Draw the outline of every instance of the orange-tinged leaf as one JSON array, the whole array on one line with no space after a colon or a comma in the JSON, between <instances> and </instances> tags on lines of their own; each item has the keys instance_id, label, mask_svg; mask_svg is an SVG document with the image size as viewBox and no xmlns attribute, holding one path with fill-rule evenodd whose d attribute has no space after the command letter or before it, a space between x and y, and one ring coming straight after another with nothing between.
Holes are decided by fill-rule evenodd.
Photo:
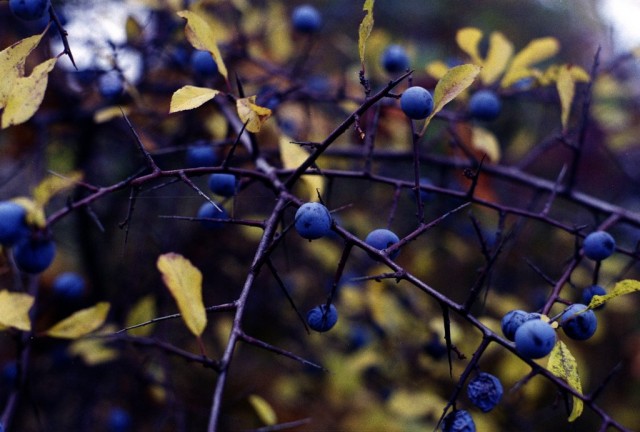
<instances>
[{"instance_id":1,"label":"orange-tinged leaf","mask_svg":"<svg viewBox=\"0 0 640 432\"><path fill-rule=\"evenodd\" d=\"M481 30L472 27L468 27L459 30L456 35L456 41L459 47L467 54L468 54L473 62L478 65L482 65L482 60L479 53L479 42L481 41L483 34Z\"/></svg>"},{"instance_id":2,"label":"orange-tinged leaf","mask_svg":"<svg viewBox=\"0 0 640 432\"><path fill-rule=\"evenodd\" d=\"M558 92L561 104L561 120L563 131L567 131L571 108L575 94L575 82L568 66L564 66L559 69L556 83L556 87Z\"/></svg>"},{"instance_id":3,"label":"orange-tinged leaf","mask_svg":"<svg viewBox=\"0 0 640 432\"><path fill-rule=\"evenodd\" d=\"M358 44L360 60L364 66L365 58L366 42L373 28L374 22L373 13L373 9L375 0L365 0L363 7L363 9L366 13L359 27L359 40Z\"/></svg>"},{"instance_id":4,"label":"orange-tinged leaf","mask_svg":"<svg viewBox=\"0 0 640 432\"><path fill-rule=\"evenodd\" d=\"M62 176L51 174L41 181L34 189L32 193L35 203L41 206L45 206L54 195L74 187L82 178L83 176L82 172L78 171L73 171Z\"/></svg>"},{"instance_id":5,"label":"orange-tinged leaf","mask_svg":"<svg viewBox=\"0 0 640 432\"><path fill-rule=\"evenodd\" d=\"M277 424L277 416L274 410L271 406L265 399L260 396L254 394L249 396L249 401L251 405L252 405L258 416L265 425L271 426Z\"/></svg>"},{"instance_id":6,"label":"orange-tinged leaf","mask_svg":"<svg viewBox=\"0 0 640 432\"><path fill-rule=\"evenodd\" d=\"M23 123L30 119L36 112L43 100L48 81L48 74L56 64L57 58L52 58L36 66L28 77L21 77L14 80L2 114L2 129L6 128L12 125Z\"/></svg>"},{"instance_id":7,"label":"orange-tinged leaf","mask_svg":"<svg viewBox=\"0 0 640 432\"><path fill-rule=\"evenodd\" d=\"M262 107L255 104L256 96L249 97L241 98L236 101L238 115L242 122L247 123L246 130L253 133L259 132L262 126L271 115L272 111L268 108Z\"/></svg>"},{"instance_id":8,"label":"orange-tinged leaf","mask_svg":"<svg viewBox=\"0 0 640 432\"><path fill-rule=\"evenodd\" d=\"M520 79L525 71L531 68L532 66L553 56L559 51L560 46L558 40L552 37L533 39L527 46L515 55L501 83L502 87L508 87Z\"/></svg>"},{"instance_id":9,"label":"orange-tinged leaf","mask_svg":"<svg viewBox=\"0 0 640 432\"><path fill-rule=\"evenodd\" d=\"M619 296L635 292L640 291L640 281L628 279L618 282L610 292L605 295L594 295L588 306L588 309L593 309L598 307L610 300Z\"/></svg>"},{"instance_id":10,"label":"orange-tinged leaf","mask_svg":"<svg viewBox=\"0 0 640 432\"><path fill-rule=\"evenodd\" d=\"M15 79L24 76L24 67L26 58L40 42L44 34L44 33L32 36L21 40L0 52L0 75L3 79L0 79L0 109L5 106L14 84Z\"/></svg>"},{"instance_id":11,"label":"orange-tinged leaf","mask_svg":"<svg viewBox=\"0 0 640 432\"><path fill-rule=\"evenodd\" d=\"M513 44L500 32L494 32L490 35L489 46L487 56L482 64L483 69L480 74L480 78L485 85L489 85L495 82L504 72L513 54L514 50Z\"/></svg>"},{"instance_id":12,"label":"orange-tinged leaf","mask_svg":"<svg viewBox=\"0 0 640 432\"><path fill-rule=\"evenodd\" d=\"M547 367L550 372L556 376L566 381L573 389L582 395L582 388L577 366L576 360L567 347L562 341L558 341L551 352L548 362ZM579 398L573 395L573 406L568 421L572 422L578 418L582 413L583 409L583 401Z\"/></svg>"},{"instance_id":13,"label":"orange-tinged leaf","mask_svg":"<svg viewBox=\"0 0 640 432\"><path fill-rule=\"evenodd\" d=\"M125 326L130 327L143 323L148 322L155 318L157 313L155 300L152 295L148 295L141 298L131 309L127 316ZM143 326L128 330L128 333L134 336L149 336L154 328L154 324L150 324Z\"/></svg>"},{"instance_id":14,"label":"orange-tinged leaf","mask_svg":"<svg viewBox=\"0 0 640 432\"><path fill-rule=\"evenodd\" d=\"M91 307L80 310L74 313L56 324L42 334L52 337L71 339L76 339L86 335L99 328L105 321L110 308L110 303L106 302L101 302Z\"/></svg>"},{"instance_id":15,"label":"orange-tinged leaf","mask_svg":"<svg viewBox=\"0 0 640 432\"><path fill-rule=\"evenodd\" d=\"M31 331L31 321L29 316L29 312L34 302L34 297L26 293L10 292L3 289L0 293L0 330L11 327L24 331Z\"/></svg>"},{"instance_id":16,"label":"orange-tinged leaf","mask_svg":"<svg viewBox=\"0 0 640 432\"><path fill-rule=\"evenodd\" d=\"M495 163L499 162L501 156L501 152L498 140L495 135L486 129L479 127L472 127L472 145L474 149L483 152L487 156L490 161Z\"/></svg>"},{"instance_id":17,"label":"orange-tinged leaf","mask_svg":"<svg viewBox=\"0 0 640 432\"><path fill-rule=\"evenodd\" d=\"M210 100L212 100L220 91L208 88L186 85L173 93L170 105L170 113L193 109L199 107Z\"/></svg>"},{"instance_id":18,"label":"orange-tinged leaf","mask_svg":"<svg viewBox=\"0 0 640 432\"><path fill-rule=\"evenodd\" d=\"M291 138L282 135L279 142L280 157L284 168L289 169L295 169L299 166L309 157L309 153L299 145L291 142ZM324 188L324 178L319 175L302 175L300 179L301 184L305 191L309 201L317 200L318 193L323 194Z\"/></svg>"},{"instance_id":19,"label":"orange-tinged leaf","mask_svg":"<svg viewBox=\"0 0 640 432\"><path fill-rule=\"evenodd\" d=\"M188 10L177 12L177 15L187 20L185 31L186 38L195 49L209 51L212 55L220 73L226 79L228 79L228 73L217 44L216 36L214 31L205 19L196 13Z\"/></svg>"},{"instance_id":20,"label":"orange-tinged leaf","mask_svg":"<svg viewBox=\"0 0 640 432\"><path fill-rule=\"evenodd\" d=\"M161 272L163 280L169 290L176 301L179 310L186 325L193 334L198 337L202 334L207 323L207 318L202 296L202 273L190 261L181 255L174 253L167 253L159 256L157 262L157 268Z\"/></svg>"}]
</instances>

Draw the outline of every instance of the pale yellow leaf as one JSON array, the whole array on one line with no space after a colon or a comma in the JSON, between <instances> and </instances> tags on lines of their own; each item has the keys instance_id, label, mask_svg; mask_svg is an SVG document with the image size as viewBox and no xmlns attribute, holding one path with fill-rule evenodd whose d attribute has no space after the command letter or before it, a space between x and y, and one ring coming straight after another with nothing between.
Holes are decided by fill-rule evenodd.
<instances>
[{"instance_id":1,"label":"pale yellow leaf","mask_svg":"<svg viewBox=\"0 0 640 432\"><path fill-rule=\"evenodd\" d=\"M437 60L430 63L426 65L425 70L427 73L436 79L441 79L445 75L449 68L443 61Z\"/></svg>"},{"instance_id":2,"label":"pale yellow leaf","mask_svg":"<svg viewBox=\"0 0 640 432\"><path fill-rule=\"evenodd\" d=\"M148 322L156 317L157 312L155 298L151 295L146 295L139 300L132 308L128 314L126 319L125 326L130 327L143 323ZM150 335L154 326L152 323L147 325L128 330L128 333L134 336L138 336L142 337Z\"/></svg>"},{"instance_id":3,"label":"pale yellow leaf","mask_svg":"<svg viewBox=\"0 0 640 432\"><path fill-rule=\"evenodd\" d=\"M478 47L483 35L482 31L476 28L468 27L459 30L456 35L456 41L458 45L465 53L469 55L473 63L477 65L482 65L483 62L480 56Z\"/></svg>"},{"instance_id":4,"label":"pale yellow leaf","mask_svg":"<svg viewBox=\"0 0 640 432\"><path fill-rule=\"evenodd\" d=\"M202 334L207 323L207 318L202 296L202 273L190 261L181 255L174 253L167 253L159 256L157 262L157 268L161 272L163 280L169 290L176 301L179 310L186 325L193 334L198 337Z\"/></svg>"},{"instance_id":5,"label":"pale yellow leaf","mask_svg":"<svg viewBox=\"0 0 640 432\"><path fill-rule=\"evenodd\" d=\"M29 316L29 312L34 302L34 297L26 293L14 292L10 292L3 289L0 293L0 330L11 327L24 331L31 331L31 321Z\"/></svg>"},{"instance_id":6,"label":"pale yellow leaf","mask_svg":"<svg viewBox=\"0 0 640 432\"><path fill-rule=\"evenodd\" d=\"M21 40L0 52L0 78L0 109L5 107L6 103L14 85L14 81L19 77L24 76L24 67L26 58L40 42L44 34L44 33L32 36Z\"/></svg>"},{"instance_id":7,"label":"pale yellow leaf","mask_svg":"<svg viewBox=\"0 0 640 432\"><path fill-rule=\"evenodd\" d=\"M46 217L43 206L37 203L33 199L26 197L17 197L10 200L25 208L26 212L25 219L28 225L33 226L39 228L44 228L46 225Z\"/></svg>"},{"instance_id":8,"label":"pale yellow leaf","mask_svg":"<svg viewBox=\"0 0 640 432\"><path fill-rule=\"evenodd\" d=\"M533 65L548 59L556 54L559 50L560 46L558 40L552 37L533 39L527 46L515 55L501 83L502 87L507 87L516 82L522 75L523 71L530 69Z\"/></svg>"},{"instance_id":9,"label":"pale yellow leaf","mask_svg":"<svg viewBox=\"0 0 640 432\"><path fill-rule=\"evenodd\" d=\"M94 114L93 118L95 123L105 123L113 119L122 117L130 114L131 110L129 107L109 106L104 108L97 110Z\"/></svg>"},{"instance_id":10,"label":"pale yellow leaf","mask_svg":"<svg viewBox=\"0 0 640 432\"><path fill-rule=\"evenodd\" d=\"M243 123L247 123L246 130L253 133L259 132L262 126L271 115L272 111L268 108L262 107L255 104L256 96L237 99L236 103L238 115Z\"/></svg>"},{"instance_id":11,"label":"pale yellow leaf","mask_svg":"<svg viewBox=\"0 0 640 432\"><path fill-rule=\"evenodd\" d=\"M628 279L618 282L610 292L605 295L594 295L588 306L588 309L593 309L598 307L610 300L619 296L635 292L640 291L640 281Z\"/></svg>"},{"instance_id":12,"label":"pale yellow leaf","mask_svg":"<svg viewBox=\"0 0 640 432\"><path fill-rule=\"evenodd\" d=\"M83 338L72 342L68 349L71 355L80 357L86 364L91 366L105 363L117 358L119 354L117 350L107 345L107 340L95 338Z\"/></svg>"},{"instance_id":13,"label":"pale yellow leaf","mask_svg":"<svg viewBox=\"0 0 640 432\"><path fill-rule=\"evenodd\" d=\"M277 424L277 416L274 410L271 406L265 399L260 396L254 394L249 396L249 401L252 406L256 412L258 416L265 425L271 426Z\"/></svg>"},{"instance_id":14,"label":"pale yellow leaf","mask_svg":"<svg viewBox=\"0 0 640 432\"><path fill-rule=\"evenodd\" d=\"M359 27L359 39L358 44L360 60L363 65L365 61L365 56L366 42L370 34L374 24L373 11L374 4L375 0L365 0L364 4L363 9L366 13Z\"/></svg>"},{"instance_id":15,"label":"pale yellow leaf","mask_svg":"<svg viewBox=\"0 0 640 432\"><path fill-rule=\"evenodd\" d=\"M187 85L175 91L172 96L170 106L170 113L193 109L199 107L215 97L220 91L208 88Z\"/></svg>"},{"instance_id":16,"label":"pale yellow leaf","mask_svg":"<svg viewBox=\"0 0 640 432\"><path fill-rule=\"evenodd\" d=\"M561 120L563 131L566 131L568 127L569 118L575 92L575 83L569 68L564 66L559 69L556 85L561 104Z\"/></svg>"},{"instance_id":17,"label":"pale yellow leaf","mask_svg":"<svg viewBox=\"0 0 640 432\"><path fill-rule=\"evenodd\" d=\"M24 123L28 120L35 114L43 100L48 81L48 74L56 64L57 58L52 58L36 66L28 77L21 77L14 80L10 92L6 101L6 105L2 114L2 127L3 129L13 125Z\"/></svg>"},{"instance_id":18,"label":"pale yellow leaf","mask_svg":"<svg viewBox=\"0 0 640 432\"><path fill-rule=\"evenodd\" d=\"M64 177L52 174L49 175L35 187L32 193L35 203L40 206L45 206L53 196L68 189L72 188L82 179L83 175L79 170L65 174Z\"/></svg>"},{"instance_id":19,"label":"pale yellow leaf","mask_svg":"<svg viewBox=\"0 0 640 432\"><path fill-rule=\"evenodd\" d=\"M562 341L558 341L550 354L547 367L551 373L567 382L577 393L582 394L582 386L578 372L577 363L574 357L571 353L566 345ZM582 413L583 409L583 401L579 398L573 395L573 406L568 421L572 422L578 418Z\"/></svg>"},{"instance_id":20,"label":"pale yellow leaf","mask_svg":"<svg viewBox=\"0 0 640 432\"><path fill-rule=\"evenodd\" d=\"M568 67L572 77L576 82L588 82L592 79L591 78L588 72L586 71L581 67L573 65L569 65Z\"/></svg>"},{"instance_id":21,"label":"pale yellow leaf","mask_svg":"<svg viewBox=\"0 0 640 432\"><path fill-rule=\"evenodd\" d=\"M494 163L500 162L501 152L498 140L494 134L488 130L481 127L472 127L472 145L474 149L485 153L490 161Z\"/></svg>"},{"instance_id":22,"label":"pale yellow leaf","mask_svg":"<svg viewBox=\"0 0 640 432\"><path fill-rule=\"evenodd\" d=\"M266 29L266 41L271 57L278 62L283 62L290 58L293 52L293 45L291 37L291 31L287 14L284 5L280 2L268 2Z\"/></svg>"},{"instance_id":23,"label":"pale yellow leaf","mask_svg":"<svg viewBox=\"0 0 640 432\"><path fill-rule=\"evenodd\" d=\"M280 157L284 168L289 169L295 169L299 166L309 157L309 153L299 145L291 142L291 138L282 135L279 142ZM304 175L300 177L301 187L310 202L318 199L318 194L322 195L324 191L325 183L324 177L320 175Z\"/></svg>"},{"instance_id":24,"label":"pale yellow leaf","mask_svg":"<svg viewBox=\"0 0 640 432\"><path fill-rule=\"evenodd\" d=\"M74 313L56 324L43 334L53 337L71 339L76 339L86 335L99 328L105 321L110 308L110 303L106 302L101 302L91 307L80 310Z\"/></svg>"},{"instance_id":25,"label":"pale yellow leaf","mask_svg":"<svg viewBox=\"0 0 640 432\"><path fill-rule=\"evenodd\" d=\"M177 15L187 20L185 28L185 35L193 47L199 50L205 50L211 53L218 67L219 72L228 80L228 73L217 44L216 34L207 21L198 14L191 11L185 10L176 13Z\"/></svg>"},{"instance_id":26,"label":"pale yellow leaf","mask_svg":"<svg viewBox=\"0 0 640 432\"><path fill-rule=\"evenodd\" d=\"M485 85L490 85L496 81L504 72L513 54L514 50L513 44L500 32L494 32L490 35L489 46L487 56L482 64L483 69L480 74L480 78Z\"/></svg>"}]
</instances>

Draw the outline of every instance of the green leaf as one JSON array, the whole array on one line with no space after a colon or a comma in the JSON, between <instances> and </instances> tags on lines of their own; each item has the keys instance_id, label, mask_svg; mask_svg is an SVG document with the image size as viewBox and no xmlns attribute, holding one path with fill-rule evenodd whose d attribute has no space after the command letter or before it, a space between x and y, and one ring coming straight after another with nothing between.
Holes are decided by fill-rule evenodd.
<instances>
[{"instance_id":1,"label":"green leaf","mask_svg":"<svg viewBox=\"0 0 640 432\"><path fill-rule=\"evenodd\" d=\"M220 91L208 88L186 85L174 92L171 99L170 108L170 113L193 109L199 107L215 97Z\"/></svg>"},{"instance_id":2,"label":"green leaf","mask_svg":"<svg viewBox=\"0 0 640 432\"><path fill-rule=\"evenodd\" d=\"M0 331L10 327L25 331L31 331L31 321L29 315L29 311L33 305L34 301L34 297L26 293L10 292L3 289L0 293Z\"/></svg>"},{"instance_id":3,"label":"green leaf","mask_svg":"<svg viewBox=\"0 0 640 432\"><path fill-rule=\"evenodd\" d=\"M635 292L640 291L640 281L627 279L622 281L618 282L614 287L608 294L604 295L594 295L588 306L588 309L593 309L598 307L610 300L619 296Z\"/></svg>"},{"instance_id":4,"label":"green leaf","mask_svg":"<svg viewBox=\"0 0 640 432\"><path fill-rule=\"evenodd\" d=\"M157 268L161 272L163 280L169 290L176 301L179 310L185 323L189 329L195 336L199 337L202 333L207 323L207 318L202 297L202 274L190 261L181 255L174 253L167 253L159 256L157 262Z\"/></svg>"},{"instance_id":5,"label":"green leaf","mask_svg":"<svg viewBox=\"0 0 640 432\"><path fill-rule=\"evenodd\" d=\"M569 67L564 66L559 69L556 83L556 87L560 98L561 106L561 121L563 129L566 133L568 127L569 117L573 100L575 93L575 83Z\"/></svg>"},{"instance_id":6,"label":"green leaf","mask_svg":"<svg viewBox=\"0 0 640 432\"><path fill-rule=\"evenodd\" d=\"M566 381L573 389L582 395L582 387L577 368L577 362L567 347L562 341L558 341L550 354L547 367L550 372L556 376ZM578 418L582 413L583 409L583 401L579 398L573 395L573 406L568 421L572 422Z\"/></svg>"},{"instance_id":7,"label":"green leaf","mask_svg":"<svg viewBox=\"0 0 640 432\"><path fill-rule=\"evenodd\" d=\"M92 307L83 309L76 312L56 324L42 334L52 337L71 339L76 339L86 335L99 328L105 321L111 305L107 302L101 302Z\"/></svg>"},{"instance_id":8,"label":"green leaf","mask_svg":"<svg viewBox=\"0 0 640 432\"><path fill-rule=\"evenodd\" d=\"M217 40L214 31L208 23L208 22L195 12L185 10L177 12L177 15L187 20L185 28L185 34L187 39L195 49L209 51L212 55L220 73L228 81L228 74L227 69L217 45Z\"/></svg>"},{"instance_id":9,"label":"green leaf","mask_svg":"<svg viewBox=\"0 0 640 432\"><path fill-rule=\"evenodd\" d=\"M263 398L254 394L249 396L249 401L258 415L262 422L266 425L271 426L277 424L277 416L275 412L269 403Z\"/></svg>"},{"instance_id":10,"label":"green leaf","mask_svg":"<svg viewBox=\"0 0 640 432\"><path fill-rule=\"evenodd\" d=\"M373 11L375 0L365 0L363 10L366 14L359 26L359 41L358 43L360 60L363 65L365 61L364 57L365 57L366 42L372 30L374 24Z\"/></svg>"}]
</instances>

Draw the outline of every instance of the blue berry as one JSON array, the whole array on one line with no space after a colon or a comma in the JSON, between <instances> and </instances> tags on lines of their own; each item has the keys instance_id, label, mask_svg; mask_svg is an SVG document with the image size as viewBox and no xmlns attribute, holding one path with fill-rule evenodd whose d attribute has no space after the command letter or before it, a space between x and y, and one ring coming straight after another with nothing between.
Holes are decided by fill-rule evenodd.
<instances>
[{"instance_id":1,"label":"blue berry","mask_svg":"<svg viewBox=\"0 0 640 432\"><path fill-rule=\"evenodd\" d=\"M531 359L536 359L541 358L549 354L555 345L556 341L556 333L549 323L539 319L535 319L524 322L515 332L515 342L516 350L524 357Z\"/></svg>"},{"instance_id":2,"label":"blue berry","mask_svg":"<svg viewBox=\"0 0 640 432\"><path fill-rule=\"evenodd\" d=\"M383 250L388 248L392 246L400 241L399 237L394 233L387 229L375 229L368 234L365 239L365 243L374 248L379 250ZM389 257L394 260L399 254L399 250L395 250Z\"/></svg>"},{"instance_id":3,"label":"blue berry","mask_svg":"<svg viewBox=\"0 0 640 432\"><path fill-rule=\"evenodd\" d=\"M236 189L236 179L233 174L221 173L214 173L209 177L208 184L211 191L216 194L226 197L230 197L235 195Z\"/></svg>"},{"instance_id":4,"label":"blue berry","mask_svg":"<svg viewBox=\"0 0 640 432\"><path fill-rule=\"evenodd\" d=\"M226 211L219 205L220 210L214 206L211 202L207 201L201 205L197 214L197 218L204 219L228 219L228 215ZM225 223L221 221L205 220L200 220L202 226L208 229L217 229L223 227Z\"/></svg>"},{"instance_id":5,"label":"blue berry","mask_svg":"<svg viewBox=\"0 0 640 432\"><path fill-rule=\"evenodd\" d=\"M209 167L217 165L219 163L219 159L213 147L205 142L207 141L201 141L196 143L188 148L186 155L186 164L188 168L205 167Z\"/></svg>"},{"instance_id":6,"label":"blue berry","mask_svg":"<svg viewBox=\"0 0 640 432\"><path fill-rule=\"evenodd\" d=\"M80 275L74 272L64 272L56 277L52 284L53 291L56 295L66 299L78 299L84 294L85 286L85 281Z\"/></svg>"},{"instance_id":7,"label":"blue berry","mask_svg":"<svg viewBox=\"0 0 640 432\"><path fill-rule=\"evenodd\" d=\"M307 312L307 322L310 328L318 332L325 332L331 329L336 323L338 319L338 315L335 307L332 303L327 311L326 304L322 304L315 307Z\"/></svg>"},{"instance_id":8,"label":"blue berry","mask_svg":"<svg viewBox=\"0 0 640 432\"><path fill-rule=\"evenodd\" d=\"M54 243L51 239L31 238L27 238L18 242L13 249L13 257L18 267L24 272L34 274L40 273L50 266L55 256L56 249Z\"/></svg>"},{"instance_id":9,"label":"blue berry","mask_svg":"<svg viewBox=\"0 0 640 432\"><path fill-rule=\"evenodd\" d=\"M468 411L464 410L459 410L450 413L444 418L440 427L442 432L475 432L476 430L475 424L472 417Z\"/></svg>"},{"instance_id":10,"label":"blue berry","mask_svg":"<svg viewBox=\"0 0 640 432\"><path fill-rule=\"evenodd\" d=\"M131 430L131 426L132 422L130 414L125 410L121 408L113 408L109 414L108 423L108 432L126 432Z\"/></svg>"},{"instance_id":11,"label":"blue berry","mask_svg":"<svg viewBox=\"0 0 640 432\"><path fill-rule=\"evenodd\" d=\"M541 315L536 313L531 313L520 310L513 310L505 314L501 321L501 329L505 337L513 342L515 339L515 334L518 328L525 322L534 319L539 319Z\"/></svg>"},{"instance_id":12,"label":"blue berry","mask_svg":"<svg viewBox=\"0 0 640 432\"><path fill-rule=\"evenodd\" d=\"M16 203L9 201L0 202L0 244L10 246L28 235L29 231L25 218L26 215L26 211L24 207Z\"/></svg>"},{"instance_id":13,"label":"blue berry","mask_svg":"<svg viewBox=\"0 0 640 432\"><path fill-rule=\"evenodd\" d=\"M300 206L295 215L295 228L301 237L311 240L317 239L326 235L330 232L332 224L332 218L328 209L322 204L315 202L309 202Z\"/></svg>"},{"instance_id":14,"label":"blue berry","mask_svg":"<svg viewBox=\"0 0 640 432\"><path fill-rule=\"evenodd\" d=\"M403 72L410 68L410 60L405 50L401 45L392 44L387 47L383 53L381 59L381 63L384 69L389 73L394 74Z\"/></svg>"},{"instance_id":15,"label":"blue berry","mask_svg":"<svg viewBox=\"0 0 640 432\"><path fill-rule=\"evenodd\" d=\"M598 285L592 285L582 290L581 301L582 304L589 305L593 297L593 296L597 295L601 296L606 295L606 290L602 286ZM602 304L594 309L601 309L606 305Z\"/></svg>"},{"instance_id":16,"label":"blue berry","mask_svg":"<svg viewBox=\"0 0 640 432\"><path fill-rule=\"evenodd\" d=\"M33 21L43 18L49 9L50 4L50 0L9 0L9 6L13 14L22 20Z\"/></svg>"},{"instance_id":17,"label":"blue berry","mask_svg":"<svg viewBox=\"0 0 640 432\"><path fill-rule=\"evenodd\" d=\"M420 197L423 204L434 200L435 196L433 192L422 189L420 189ZM419 181L420 186L434 186L433 182L427 177L421 177ZM410 196L415 202L415 194L414 190L410 190Z\"/></svg>"},{"instance_id":18,"label":"blue berry","mask_svg":"<svg viewBox=\"0 0 640 432\"><path fill-rule=\"evenodd\" d=\"M494 120L499 116L501 109L501 102L498 96L492 90L480 90L472 95L469 101L468 110L471 117L484 121L490 121Z\"/></svg>"},{"instance_id":19,"label":"blue berry","mask_svg":"<svg viewBox=\"0 0 640 432\"><path fill-rule=\"evenodd\" d=\"M314 33L320 30L322 23L322 17L316 8L310 5L306 4L296 7L293 11L291 17L293 28L300 33Z\"/></svg>"},{"instance_id":20,"label":"blue berry","mask_svg":"<svg viewBox=\"0 0 640 432\"><path fill-rule=\"evenodd\" d=\"M400 105L403 112L411 119L418 120L427 118L432 112L434 105L433 99L430 93L422 87L418 86L413 86L404 91L400 99Z\"/></svg>"},{"instance_id":21,"label":"blue berry","mask_svg":"<svg viewBox=\"0 0 640 432\"><path fill-rule=\"evenodd\" d=\"M192 69L196 74L204 77L216 75L218 72L218 67L212 56L210 52L203 50L196 50L191 54L190 61L190 65Z\"/></svg>"},{"instance_id":22,"label":"blue berry","mask_svg":"<svg viewBox=\"0 0 640 432\"><path fill-rule=\"evenodd\" d=\"M486 413L492 410L501 400L503 393L503 387L499 379L492 374L481 372L468 383L467 388L467 394L472 403L482 411Z\"/></svg>"},{"instance_id":23,"label":"blue berry","mask_svg":"<svg viewBox=\"0 0 640 432\"><path fill-rule=\"evenodd\" d=\"M590 338L595 332L597 328L597 320L595 314L592 310L588 310L586 305L576 303L566 308L559 319L559 323L566 335L571 338L577 340L585 340Z\"/></svg>"},{"instance_id":24,"label":"blue berry","mask_svg":"<svg viewBox=\"0 0 640 432\"><path fill-rule=\"evenodd\" d=\"M595 231L586 236L583 243L584 254L589 258L596 261L600 261L605 259L612 255L616 247L616 243L613 237L608 233L604 231Z\"/></svg>"},{"instance_id":25,"label":"blue berry","mask_svg":"<svg viewBox=\"0 0 640 432\"><path fill-rule=\"evenodd\" d=\"M108 100L112 100L116 99L123 93L124 89L124 85L122 77L120 73L116 71L110 71L101 75L98 80L98 87L99 91L103 98Z\"/></svg>"}]
</instances>

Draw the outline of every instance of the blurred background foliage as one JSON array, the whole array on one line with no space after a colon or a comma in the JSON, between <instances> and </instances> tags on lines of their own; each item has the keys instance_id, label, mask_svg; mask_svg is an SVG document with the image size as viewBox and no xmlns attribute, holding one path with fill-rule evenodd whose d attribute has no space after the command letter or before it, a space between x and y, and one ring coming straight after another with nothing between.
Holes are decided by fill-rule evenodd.
<instances>
[{"instance_id":1,"label":"blurred background foliage","mask_svg":"<svg viewBox=\"0 0 640 432\"><path fill-rule=\"evenodd\" d=\"M250 430L263 426L271 408L279 423L302 421L291 430L432 431L460 375L481 339L479 332L454 317L451 339L466 360L454 357L452 379L443 342L442 313L437 303L413 287L393 280L362 280L388 271L357 249L349 259L336 302L341 317L331 333L308 335L271 274L263 270L251 297L244 327L247 333L325 366L330 372L321 372L251 346L241 345L235 354L224 401L222 430ZM183 167L186 147L200 140L213 141L222 156L229 144L227 125L214 106L168 116L170 94L185 83L227 90L221 78L196 78L185 61L191 50L175 11L189 6L177 0L110 2L113 9L137 11L133 19L119 23L127 38L104 48L79 46L73 29L101 27L96 17L77 13L108 2L53 2L70 31L71 49L80 64L93 65L79 72L60 66L53 71L43 106L31 122L0 131L0 196L4 199L27 194L49 170L61 173L82 169L87 183L108 186L133 174L143 165L126 124L118 119L99 120L114 105L124 106L144 143L163 168ZM434 59L453 64L469 61L454 40L462 26L502 32L519 50L534 38L553 36L562 48L552 62L575 64L590 72L599 46L600 76L594 84L592 116L575 185L580 191L637 212L640 188L637 59L622 60L612 41L611 28L598 15L598 0L563 1L457 0L392 2L379 0L374 8L375 26L367 50L367 72L375 90L388 80L378 61L387 43L400 43L410 51L415 83L432 89L435 81L424 69ZM181 183L161 188L146 187L138 197L128 231L119 228L130 206L128 190L99 199L91 209L105 230L100 232L89 212L73 212L54 226L59 255L39 280L42 306L35 327L44 328L76 309L105 299L113 304L109 321L115 329L123 328L136 302L147 299L140 316L164 316L177 311L154 266L158 255L171 250L187 256L203 273L206 306L236 300L262 230L233 224L208 231L197 222L158 216L194 216L203 199ZM216 26L227 68L241 79L247 95L271 94L276 112L258 138L262 149L274 155L281 133L297 140L322 141L361 99L357 39L362 1L313 1L325 20L321 33L311 42L291 31L287 16L298 2L213 0L203 2ZM108 431L115 412L129 417L131 431L186 431L205 430L216 373L158 350L121 340L92 346L75 355L66 342L35 339L25 395L14 431ZM469 214L478 220L489 245L501 230L514 230L489 278L483 300L472 312L498 333L500 318L510 309L538 310L552 287L534 269L558 279L575 250L575 237L541 221L508 215L501 229L497 212L477 205L452 216L404 248L396 261L435 289L462 302L485 262ZM621 367L598 399L603 408L629 429L640 429L640 341L639 298L633 296L613 302L599 313L599 333L586 343L567 342L578 361L585 392L592 391L620 361ZM462 395L457 404L471 411L479 431L598 430L599 418L587 409L574 426L566 423L567 407L553 386L540 377L521 383L530 369L517 357L492 345L480 361L480 369L498 375L506 390L502 403L491 413L482 414ZM527 172L554 181L572 153L565 145L545 143L560 131L560 112L554 87L504 93L501 119L486 126L499 140L502 164L520 166ZM323 197L339 224L361 238L374 228L389 226L402 237L417 227L416 208L409 189L402 189L391 222L395 185L335 176ZM290 232L272 260L298 308L304 312L327 298L343 246L339 237L309 242ZM372 172L393 179L412 180L410 129L396 105L382 107L375 148L398 156L376 159ZM435 121L427 135L423 172L442 189L465 190L469 183L460 169L442 161L453 153L446 128ZM505 205L541 209L546 198L529 186L498 175L479 185L482 196ZM237 197L221 202L237 218L262 220L270 213L274 195L260 183L245 180ZM121 68L122 50L133 52L140 63L132 69L125 94L114 103L101 97L95 80L111 64ZM362 144L355 131L344 135L318 164L325 169L362 170ZM78 303L70 304L52 295L51 281L64 270L83 274L89 289ZM0 402L3 406L15 377L15 349L12 335L0 332ZM548 216L569 225L594 227L604 216L560 199ZM204 341L210 357L221 357L233 316L225 312L211 314ZM42 28L13 19L6 2L0 2L0 46L5 47ZM609 288L620 278L639 278L636 260L618 253L601 267L600 284ZM196 353L196 342L178 320L156 323L149 335ZM582 262L561 295L572 302L592 280L593 264ZM461 202L445 193L436 194L425 206L425 220L435 219ZM611 231L623 248L633 250L640 237L638 227L616 225ZM57 54L55 40L32 56L30 63ZM83 195L83 191L50 202L50 212ZM233 166L251 169L247 154L240 150ZM12 287L14 275L3 265L2 288ZM575 113L582 104L584 85L578 89ZM464 102L453 102L450 110L463 112ZM206 191L206 177L193 179ZM293 208L283 223L293 221Z\"/></svg>"}]
</instances>

